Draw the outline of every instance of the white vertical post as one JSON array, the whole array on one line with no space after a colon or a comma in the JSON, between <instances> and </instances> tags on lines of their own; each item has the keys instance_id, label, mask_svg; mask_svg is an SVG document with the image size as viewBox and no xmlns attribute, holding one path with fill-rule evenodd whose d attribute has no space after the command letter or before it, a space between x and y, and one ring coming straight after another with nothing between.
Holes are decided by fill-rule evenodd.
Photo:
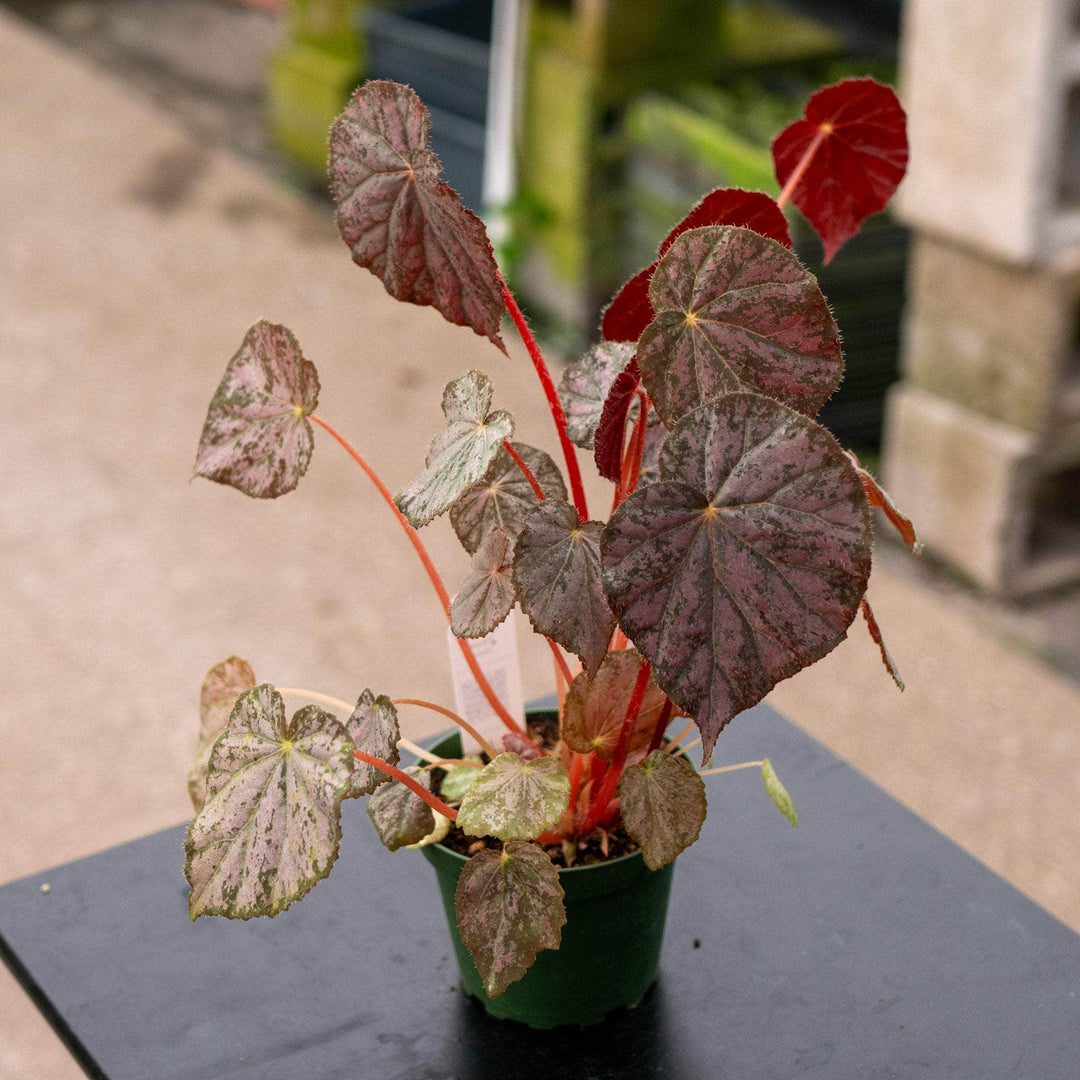
<instances>
[{"instance_id":1,"label":"white vertical post","mask_svg":"<svg viewBox=\"0 0 1080 1080\"><path fill-rule=\"evenodd\" d=\"M515 146L524 49L524 32L527 21L528 0L493 0L493 17L490 67L489 71L483 183L483 207L492 238L496 243L505 235L506 227L503 209L516 192Z\"/></svg>"}]
</instances>

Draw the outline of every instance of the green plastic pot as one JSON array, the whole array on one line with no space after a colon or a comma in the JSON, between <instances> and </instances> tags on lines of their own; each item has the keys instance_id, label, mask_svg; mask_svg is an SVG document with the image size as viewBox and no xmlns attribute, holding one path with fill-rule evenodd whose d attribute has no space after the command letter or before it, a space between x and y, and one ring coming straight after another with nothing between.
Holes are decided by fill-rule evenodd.
<instances>
[{"instance_id":1,"label":"green plastic pot","mask_svg":"<svg viewBox=\"0 0 1080 1080\"><path fill-rule=\"evenodd\" d=\"M618 1007L636 1005L656 980L674 864L651 872L638 852L602 863L559 870L567 917L558 950L543 950L525 975L494 999L488 997L474 963L459 934L454 907L458 877L468 858L440 844L433 844L420 849L435 869L465 992L479 1000L491 1016L519 1021L533 1028L596 1024ZM460 739L456 731L433 745L432 751L446 757L461 756Z\"/></svg>"}]
</instances>

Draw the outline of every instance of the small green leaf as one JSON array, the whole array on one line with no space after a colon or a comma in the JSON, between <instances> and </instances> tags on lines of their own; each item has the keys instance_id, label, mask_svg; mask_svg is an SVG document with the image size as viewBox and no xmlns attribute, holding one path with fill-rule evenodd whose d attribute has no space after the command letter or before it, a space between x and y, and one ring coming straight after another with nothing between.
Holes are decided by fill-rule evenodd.
<instances>
[{"instance_id":1,"label":"small green leaf","mask_svg":"<svg viewBox=\"0 0 1080 1080\"><path fill-rule=\"evenodd\" d=\"M770 761L766 758L762 763L761 772L766 791L775 805L794 827L798 825L797 816L793 802L788 792L777 776Z\"/></svg>"},{"instance_id":2,"label":"small green leaf","mask_svg":"<svg viewBox=\"0 0 1080 1080\"><path fill-rule=\"evenodd\" d=\"M443 800L449 803L459 802L480 774L483 763L481 758L477 755L469 755L463 760L474 762L481 767L474 767L470 765L456 764L445 766L445 773L440 786L440 795Z\"/></svg>"},{"instance_id":3,"label":"small green leaf","mask_svg":"<svg viewBox=\"0 0 1080 1080\"><path fill-rule=\"evenodd\" d=\"M628 708L642 659L635 649L608 652L592 680L583 671L575 678L566 697L561 725L561 735L568 748L580 753L595 753L605 761L612 756ZM636 722L631 731L628 746L628 759L632 761L648 746L666 697L650 677Z\"/></svg>"},{"instance_id":4,"label":"small green leaf","mask_svg":"<svg viewBox=\"0 0 1080 1080\"><path fill-rule=\"evenodd\" d=\"M450 613L452 633L459 638L479 638L491 633L507 616L513 608L516 598L511 575L513 560L513 543L500 528L494 527L473 557L469 573L461 588L452 600Z\"/></svg>"},{"instance_id":5,"label":"small green leaf","mask_svg":"<svg viewBox=\"0 0 1080 1080\"><path fill-rule=\"evenodd\" d=\"M697 839L706 815L706 799L704 782L684 756L674 756L661 749L651 753L642 764L626 768L619 785L620 805L625 827L641 848L646 864L654 871L672 861Z\"/></svg>"},{"instance_id":6,"label":"small green leaf","mask_svg":"<svg viewBox=\"0 0 1080 1080\"><path fill-rule=\"evenodd\" d=\"M395 766L400 757L397 745L400 733L396 710L390 699L384 695L376 698L370 689L364 689L353 712L344 724L354 747ZM355 758L353 766L353 781L349 796L356 797L371 794L374 790L392 779L388 774L364 761Z\"/></svg>"},{"instance_id":7,"label":"small green leaf","mask_svg":"<svg viewBox=\"0 0 1080 1080\"><path fill-rule=\"evenodd\" d=\"M474 554L492 529L500 528L514 541L522 529L525 517L539 502L531 484L503 445L498 451L480 482L473 486L450 509L451 522L462 544L470 554ZM547 498L566 500L567 492L559 468L547 453L525 444L513 441L512 446L530 469Z\"/></svg>"},{"instance_id":8,"label":"small green leaf","mask_svg":"<svg viewBox=\"0 0 1080 1080\"><path fill-rule=\"evenodd\" d=\"M472 857L462 870L456 892L456 914L462 940L470 952L489 996L494 999L527 971L541 950L558 948L566 918L558 872L543 849L527 842L515 841L506 844L502 852L485 850Z\"/></svg>"},{"instance_id":9,"label":"small green leaf","mask_svg":"<svg viewBox=\"0 0 1080 1080\"><path fill-rule=\"evenodd\" d=\"M281 912L328 874L337 856L340 838L340 804L350 785L353 746L343 726L330 714L311 704L286 721L283 699L271 685L263 684L239 695L227 728L215 744L210 763L207 801L188 829L186 844L187 859L185 871L191 887L189 906L191 917L214 914L243 919Z\"/></svg>"},{"instance_id":10,"label":"small green leaf","mask_svg":"<svg viewBox=\"0 0 1080 1080\"><path fill-rule=\"evenodd\" d=\"M480 372L472 371L448 384L444 392L442 406L447 422L446 428L432 441L424 473L394 498L395 502L414 528L419 528L447 510L473 485L483 477L504 440L512 436L514 428L513 418L504 411L488 412L493 392L490 380Z\"/></svg>"},{"instance_id":11,"label":"small green leaf","mask_svg":"<svg viewBox=\"0 0 1080 1080\"><path fill-rule=\"evenodd\" d=\"M589 674L594 674L605 656L615 625L615 618L605 596L600 567L600 537L604 527L600 521L581 522L575 507L565 502L548 498L530 513L515 547L513 581L520 604L537 632L551 638L578 656Z\"/></svg>"},{"instance_id":12,"label":"small green leaf","mask_svg":"<svg viewBox=\"0 0 1080 1080\"><path fill-rule=\"evenodd\" d=\"M617 377L627 366L634 355L635 344L609 341L593 346L574 364L566 368L558 388L558 394L566 417L568 434L572 442L583 449L593 450L596 430L600 420L605 402Z\"/></svg>"},{"instance_id":13,"label":"small green leaf","mask_svg":"<svg viewBox=\"0 0 1080 1080\"><path fill-rule=\"evenodd\" d=\"M435 817L432 808L405 785L396 781L378 789L368 801L368 813L383 844L391 851L420 842L435 829ZM430 774L414 765L402 771L430 790Z\"/></svg>"},{"instance_id":14,"label":"small green leaf","mask_svg":"<svg viewBox=\"0 0 1080 1080\"><path fill-rule=\"evenodd\" d=\"M195 761L188 775L188 790L196 813L201 809L206 797L207 775L212 749L218 737L224 731L235 703L240 694L256 685L255 675L246 660L233 656L210 669L203 681L200 693L200 727Z\"/></svg>"},{"instance_id":15,"label":"small green leaf","mask_svg":"<svg viewBox=\"0 0 1080 1080\"><path fill-rule=\"evenodd\" d=\"M503 840L530 839L557 824L568 806L570 786L566 770L559 759L553 756L539 757L527 762L514 753L505 752L498 755L484 768L463 797L457 819L458 827L468 835L496 837Z\"/></svg>"},{"instance_id":16,"label":"small green leaf","mask_svg":"<svg viewBox=\"0 0 1080 1080\"><path fill-rule=\"evenodd\" d=\"M294 489L309 465L314 440L311 424L306 418L316 408L320 384L314 366L303 357L297 340L286 327L261 321L249 330L242 344L229 363L207 412L193 473L232 486L255 498L274 498Z\"/></svg>"}]
</instances>

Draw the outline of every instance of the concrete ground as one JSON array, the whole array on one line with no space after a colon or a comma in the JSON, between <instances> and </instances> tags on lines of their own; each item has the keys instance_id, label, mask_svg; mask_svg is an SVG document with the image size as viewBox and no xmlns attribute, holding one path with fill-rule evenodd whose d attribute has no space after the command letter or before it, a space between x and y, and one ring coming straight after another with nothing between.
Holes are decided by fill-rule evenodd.
<instances>
[{"instance_id":1,"label":"concrete ground","mask_svg":"<svg viewBox=\"0 0 1080 1080\"><path fill-rule=\"evenodd\" d=\"M362 687L450 702L446 638L438 607L408 546L358 470L330 440L319 437L312 468L295 493L265 504L189 475L206 404L247 327L261 316L289 324L319 369L323 390L318 412L359 444L393 489L413 478L438 419L444 382L474 366L489 372L523 439L554 449L551 427L521 348L504 358L486 342L433 313L393 303L374 278L353 266L326 213L204 139L141 93L10 13L0 10L0 354L9 417L0 434L0 683L4 691L0 792L0 883L176 823L189 815L184 779L195 741L197 692L205 669L234 652L249 658L259 678L354 699ZM880 549L869 595L909 689L899 695L881 669L875 648L860 628L830 658L777 688L772 704L1066 923L1080 927L1080 688L1039 657L1039 637L1054 635L1065 664L1080 650L1076 597L1060 600L1050 623L1036 612L998 613L956 585L915 570L903 552ZM82 1075L9 975L0 972L0 1078L66 1080ZM452 590L465 572L465 558L444 524L434 525L429 545ZM542 648L523 648L526 695L550 689L550 662ZM440 725L409 714L409 733L417 737ZM800 780L776 763L797 801Z\"/></svg>"}]
</instances>

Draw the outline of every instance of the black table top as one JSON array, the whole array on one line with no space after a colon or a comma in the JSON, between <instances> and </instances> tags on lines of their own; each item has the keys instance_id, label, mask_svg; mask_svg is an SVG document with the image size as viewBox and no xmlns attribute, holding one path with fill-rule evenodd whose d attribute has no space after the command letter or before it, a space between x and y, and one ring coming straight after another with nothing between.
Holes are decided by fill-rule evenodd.
<instances>
[{"instance_id":1,"label":"black table top","mask_svg":"<svg viewBox=\"0 0 1080 1080\"><path fill-rule=\"evenodd\" d=\"M90 1075L115 1080L358 1080L457 1080L657 1077L714 1080L969 1078L973 1080L1076 1080L1080 1075L1080 938L767 707L758 706L722 733L716 764L769 756L794 797L802 825L793 830L767 800L754 769L707 778L710 813L701 840L678 859L660 979L643 1003L593 1028L540 1032L489 1018L461 992L432 870L418 853L382 850L359 802L345 804L342 856L329 879L275 920L188 920L182 867L184 826L0 887L0 952Z\"/></svg>"}]
</instances>

